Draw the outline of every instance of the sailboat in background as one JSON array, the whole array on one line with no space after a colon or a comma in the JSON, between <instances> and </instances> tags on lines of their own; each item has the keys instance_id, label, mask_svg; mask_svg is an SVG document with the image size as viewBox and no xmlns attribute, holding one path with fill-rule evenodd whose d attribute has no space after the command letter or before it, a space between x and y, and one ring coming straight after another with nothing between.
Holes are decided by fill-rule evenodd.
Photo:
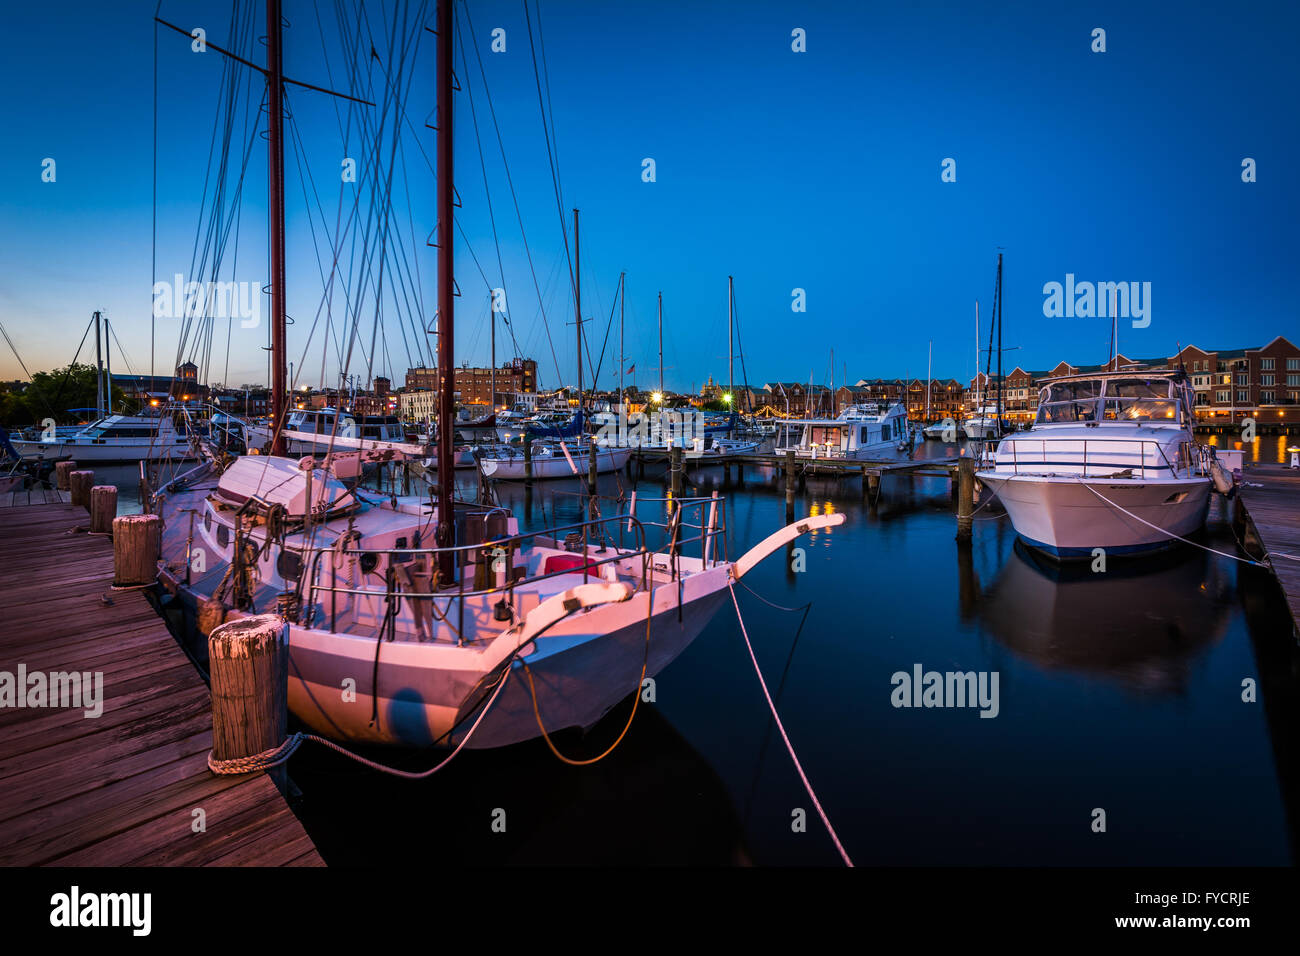
<instances>
[{"instance_id":1,"label":"sailboat in background","mask_svg":"<svg viewBox=\"0 0 1300 956\"><path fill-rule=\"evenodd\" d=\"M451 441L439 442L437 484L430 496L378 495L339 478L326 461L285 457L283 426L286 416L281 19L280 0L267 0L267 39L272 281L273 454L206 463L161 486L149 505L164 517L160 580L206 630L223 621L274 609L288 620L289 708L303 724L331 739L419 747L464 743L474 747L502 746L566 727L588 727L685 649L726 602L733 582L803 533L843 522L843 514L809 516L773 534L735 561L728 557L724 498L641 501L648 509L600 515L594 498L589 518L524 534L511 512L455 499ZM437 3L438 365L454 368L453 0ZM454 428L454 376L445 375L438 393L438 433L448 437Z\"/></svg>"}]
</instances>

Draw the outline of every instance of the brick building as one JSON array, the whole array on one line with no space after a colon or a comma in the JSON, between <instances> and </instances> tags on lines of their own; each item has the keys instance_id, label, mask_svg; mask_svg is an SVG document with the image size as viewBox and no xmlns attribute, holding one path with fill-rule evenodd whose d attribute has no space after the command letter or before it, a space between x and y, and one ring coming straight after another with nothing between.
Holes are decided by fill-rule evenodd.
<instances>
[{"instance_id":1,"label":"brick building","mask_svg":"<svg viewBox=\"0 0 1300 956\"><path fill-rule=\"evenodd\" d=\"M537 393L537 362L531 359L515 359L496 370L495 383L496 393L494 402L492 394L492 370L488 368L459 367L455 369L454 391L458 394L457 401L464 405L490 405L510 407L515 404L519 395ZM404 391L425 389L436 393L440 386L440 377L437 368L417 367L407 370ZM423 399L412 399L417 403Z\"/></svg>"}]
</instances>

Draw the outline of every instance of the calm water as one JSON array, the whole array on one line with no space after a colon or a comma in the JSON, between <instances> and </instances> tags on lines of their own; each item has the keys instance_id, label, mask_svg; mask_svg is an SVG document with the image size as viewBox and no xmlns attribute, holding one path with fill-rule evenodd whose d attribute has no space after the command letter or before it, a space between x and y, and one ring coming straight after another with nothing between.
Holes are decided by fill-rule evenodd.
<instances>
[{"instance_id":1,"label":"calm water","mask_svg":"<svg viewBox=\"0 0 1300 956\"><path fill-rule=\"evenodd\" d=\"M1136 566L1113 561L1107 574L1044 568L1018 546L1007 518L986 507L977 514L972 544L959 547L947 480L890 478L876 508L862 506L859 480L812 479L796 501L796 514L844 511L846 525L804 539L806 570L796 573L778 553L744 580L771 602L805 611L778 611L741 589L740 604L755 649L796 750L847 850L858 864L1289 864L1300 794L1296 779L1297 658L1284 606L1271 578L1241 563L1188 549ZM298 810L326 860L336 864L396 864L417 862L838 864L838 860L770 720L731 607L726 607L687 652L657 677L657 702L642 706L622 747L593 768L563 766L540 741L491 752L466 752L429 781L411 783L373 774L319 748L304 748L290 763L292 777L305 793ZM975 709L894 708L891 674L924 670L998 672L1000 713L983 720ZM784 500L774 476L751 469L744 490L728 489L732 556L784 523ZM598 754L619 734L628 713L623 705L588 734L562 733L556 743L574 757ZM562 482L540 483L530 521L573 513L573 501L550 502ZM1222 502L1213 503L1205 545L1235 551ZM429 757L380 754L412 770L431 765ZM521 487L501 494L523 519L527 512ZM700 492L720 487L721 468L700 472ZM1241 702L1246 677L1260 683L1261 702ZM791 832L793 809L807 810L807 833ZM1091 832L1093 808L1106 810L1107 833ZM641 495L660 495L662 483L647 477ZM505 810L506 833L492 832L496 809ZM614 476L602 476L602 492L617 493Z\"/></svg>"}]
</instances>

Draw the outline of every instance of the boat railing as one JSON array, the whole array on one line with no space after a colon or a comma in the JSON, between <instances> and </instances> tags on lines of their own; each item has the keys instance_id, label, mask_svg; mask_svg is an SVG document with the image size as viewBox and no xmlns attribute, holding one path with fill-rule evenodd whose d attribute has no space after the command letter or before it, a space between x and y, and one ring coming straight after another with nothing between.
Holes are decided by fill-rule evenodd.
<instances>
[{"instance_id":1,"label":"boat railing","mask_svg":"<svg viewBox=\"0 0 1300 956\"><path fill-rule=\"evenodd\" d=\"M555 493L557 498L568 497L581 500L594 517L600 514L600 502L606 502L618 513L614 517L627 519L627 529L631 530L634 521L640 529L656 529L660 535L659 551L671 557L670 574L674 581L680 578L680 558L687 555L698 546L698 557L706 567L729 561L726 528L726 499L715 492L706 497L640 496L634 491L627 498L610 496L590 495L583 491L560 491ZM649 520L639 516L637 508L649 506L662 512L663 520ZM620 526L616 533L623 533Z\"/></svg>"},{"instance_id":2,"label":"boat railing","mask_svg":"<svg viewBox=\"0 0 1300 956\"><path fill-rule=\"evenodd\" d=\"M645 545L644 529L636 518L620 515L547 528L455 546L427 548L386 548L331 546L311 549L298 617L302 626L315 627L320 596L329 595L330 630L338 630L339 595L380 600L388 609L380 629L394 629L401 601L455 600L457 644L463 643L466 599L501 595L497 605L514 618L515 592L523 585L580 573L585 584L592 579L607 580L602 569L627 561L638 562L637 590L644 592L649 586L654 555ZM539 538L551 539L555 550L582 556L580 563L546 571L546 562L533 574L517 574L512 561L521 548ZM355 557L369 576L379 569L379 556L386 556L382 586L364 587L340 586L332 575L329 584L320 582L321 561L331 557L331 572L346 555ZM594 552L582 545L593 537L592 531L603 525L626 523L635 544L628 548L603 545ZM411 567L425 557L432 587L424 591L400 584L399 577L412 578ZM432 572L441 565L440 558L449 554L456 578L454 586L441 586ZM503 509L492 509L463 516L481 519L485 531L491 515ZM439 611L436 604L429 606L435 616L445 621L449 608ZM374 562L367 572L363 566L367 560Z\"/></svg>"},{"instance_id":3,"label":"boat railing","mask_svg":"<svg viewBox=\"0 0 1300 956\"><path fill-rule=\"evenodd\" d=\"M1042 467L1047 464L1079 465L1082 469L1081 477L1093 477L1106 477L1122 471L1140 471L1141 478L1154 477L1147 474L1148 469L1160 471L1167 470L1175 477L1179 470L1165 453L1165 443L1151 439L1057 439L1043 438L1038 441L1038 459L1020 461L1022 444L1032 448L1034 443L1030 439L1016 438L1006 443L1010 445L1012 474L1020 475L1022 466L1030 474L1042 474ZM1118 456L1126 458L1132 454L1128 449L1134 445L1140 446L1141 457L1137 462L1117 461ZM1193 468L1189 451L1180 447L1179 460L1185 471ZM1007 463L999 448L994 462L999 466ZM1093 461L1089 460L1089 443L1093 444ZM1055 461L1054 457L1069 457L1069 461ZM1148 446L1154 447L1154 454L1148 455ZM1066 443L1079 447L1061 448ZM1049 446L1054 446L1051 452L1053 459L1049 459ZM1099 451L1098 445L1109 446Z\"/></svg>"}]
</instances>

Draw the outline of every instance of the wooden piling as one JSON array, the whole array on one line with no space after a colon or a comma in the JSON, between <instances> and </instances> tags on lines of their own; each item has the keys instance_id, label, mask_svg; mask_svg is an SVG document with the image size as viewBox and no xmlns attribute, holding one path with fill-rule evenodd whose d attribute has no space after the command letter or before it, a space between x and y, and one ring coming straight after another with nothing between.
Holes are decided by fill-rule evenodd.
<instances>
[{"instance_id":1,"label":"wooden piling","mask_svg":"<svg viewBox=\"0 0 1300 956\"><path fill-rule=\"evenodd\" d=\"M112 521L114 560L114 585L121 587L139 586L153 583L156 579L160 537L160 518L153 514L137 514L118 517Z\"/></svg>"},{"instance_id":2,"label":"wooden piling","mask_svg":"<svg viewBox=\"0 0 1300 956\"><path fill-rule=\"evenodd\" d=\"M796 466L795 450L791 448L786 450L785 465L785 493L787 510L792 509L794 504L796 476L795 470Z\"/></svg>"},{"instance_id":3,"label":"wooden piling","mask_svg":"<svg viewBox=\"0 0 1300 956\"><path fill-rule=\"evenodd\" d=\"M85 470L69 472L68 478L72 504L89 510L90 504L90 490L93 485L94 475L93 471Z\"/></svg>"},{"instance_id":4,"label":"wooden piling","mask_svg":"<svg viewBox=\"0 0 1300 956\"><path fill-rule=\"evenodd\" d=\"M526 483L531 483L533 476L532 444L525 435L523 443L524 469Z\"/></svg>"},{"instance_id":5,"label":"wooden piling","mask_svg":"<svg viewBox=\"0 0 1300 956\"><path fill-rule=\"evenodd\" d=\"M957 539L961 540L970 538L972 533L974 501L975 461L973 457L968 456L960 459L957 466L958 488Z\"/></svg>"},{"instance_id":6,"label":"wooden piling","mask_svg":"<svg viewBox=\"0 0 1300 956\"><path fill-rule=\"evenodd\" d=\"M588 483L588 488L589 494L594 496L597 492L598 484L598 445L592 440L589 444Z\"/></svg>"},{"instance_id":7,"label":"wooden piling","mask_svg":"<svg viewBox=\"0 0 1300 956\"><path fill-rule=\"evenodd\" d=\"M683 478L682 465L682 447L674 445L671 449L670 456L670 490L674 500L682 497Z\"/></svg>"},{"instance_id":8,"label":"wooden piling","mask_svg":"<svg viewBox=\"0 0 1300 956\"><path fill-rule=\"evenodd\" d=\"M55 468L56 489L62 491L70 491L69 476L71 472L78 469L77 463L71 460L56 462Z\"/></svg>"},{"instance_id":9,"label":"wooden piling","mask_svg":"<svg viewBox=\"0 0 1300 956\"><path fill-rule=\"evenodd\" d=\"M213 727L212 759L220 762L252 757L278 748L285 742L287 723L288 626L279 615L267 614L236 619L216 627L208 637L208 647Z\"/></svg>"},{"instance_id":10,"label":"wooden piling","mask_svg":"<svg viewBox=\"0 0 1300 956\"><path fill-rule=\"evenodd\" d=\"M98 485L90 488L90 529L92 533L111 534L113 522L117 512L117 499L118 489L111 485Z\"/></svg>"}]
</instances>

